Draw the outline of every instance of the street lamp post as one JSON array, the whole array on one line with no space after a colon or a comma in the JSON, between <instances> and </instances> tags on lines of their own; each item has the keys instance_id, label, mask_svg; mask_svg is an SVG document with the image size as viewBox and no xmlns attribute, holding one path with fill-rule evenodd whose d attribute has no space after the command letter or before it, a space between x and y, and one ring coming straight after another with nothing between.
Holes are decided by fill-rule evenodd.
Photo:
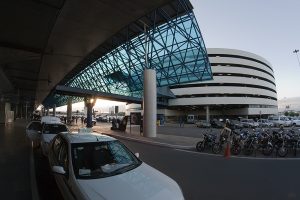
<instances>
[{"instance_id":1,"label":"street lamp post","mask_svg":"<svg viewBox=\"0 0 300 200\"><path fill-rule=\"evenodd\" d=\"M300 61L298 55L299 50L297 49L296 49L292 52L296 54L299 66L300 66Z\"/></svg>"}]
</instances>

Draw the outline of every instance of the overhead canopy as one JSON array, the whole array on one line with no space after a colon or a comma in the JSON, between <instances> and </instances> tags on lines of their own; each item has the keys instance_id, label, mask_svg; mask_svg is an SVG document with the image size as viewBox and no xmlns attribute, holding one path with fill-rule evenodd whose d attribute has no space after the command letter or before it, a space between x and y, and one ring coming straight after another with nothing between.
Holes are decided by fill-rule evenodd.
<instances>
[{"instance_id":1,"label":"overhead canopy","mask_svg":"<svg viewBox=\"0 0 300 200\"><path fill-rule=\"evenodd\" d=\"M173 0L172 2L155 9L124 27L92 52L69 73L59 84L72 88L76 91L82 90L91 90L109 96L113 94L131 97L141 98L143 91L143 74L144 68L152 68L156 70L157 87L161 87L212 79L212 74L205 46L197 22L193 13L191 3L187 0ZM58 94L55 88L43 103L44 106L50 107L54 104L60 106L66 104L66 98ZM65 93L65 95L70 95L70 93ZM75 96L77 94L71 93ZM62 94L60 90L59 94Z\"/></svg>"},{"instance_id":2,"label":"overhead canopy","mask_svg":"<svg viewBox=\"0 0 300 200\"><path fill-rule=\"evenodd\" d=\"M95 55L100 55L110 50L115 44L113 37L117 32L130 23L144 16L156 8L171 3L171 0L153 0L149 1L131 0L122 0L118 1L104 0L86 0L82 1L76 0L34 0L36 1L3 0L0 4L0 88L0 96L11 100L35 102L37 104L41 103L49 93L67 74L70 76L74 73L74 66L78 70L95 59ZM131 30L133 35L138 34L140 30ZM171 9L172 5L170 4L170 13L177 9ZM162 19L156 19L158 23ZM192 7L189 3L187 6Z\"/></svg>"}]
</instances>

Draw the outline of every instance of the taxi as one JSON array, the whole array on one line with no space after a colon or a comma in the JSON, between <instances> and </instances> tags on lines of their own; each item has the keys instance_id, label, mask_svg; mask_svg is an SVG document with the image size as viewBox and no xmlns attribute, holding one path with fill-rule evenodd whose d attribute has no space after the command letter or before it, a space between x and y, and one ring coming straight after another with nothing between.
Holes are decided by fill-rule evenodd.
<instances>
[{"instance_id":1,"label":"taxi","mask_svg":"<svg viewBox=\"0 0 300 200\"><path fill-rule=\"evenodd\" d=\"M126 199L135 200L160 200L165 199L180 200L184 199L181 189L174 180L143 162L138 157L138 153L134 154L123 144L115 138L101 134L91 133L90 129L81 130L77 133L70 133L66 132L57 134L50 144L48 157L51 168L54 173L55 179L62 194L65 199L100 200L122 200Z\"/></svg>"}]
</instances>

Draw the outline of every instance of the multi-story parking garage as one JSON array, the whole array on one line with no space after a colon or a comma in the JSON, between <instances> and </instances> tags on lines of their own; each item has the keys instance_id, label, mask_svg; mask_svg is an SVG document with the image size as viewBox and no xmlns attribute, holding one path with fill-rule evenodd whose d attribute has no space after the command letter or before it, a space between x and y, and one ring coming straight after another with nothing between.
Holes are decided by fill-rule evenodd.
<instances>
[{"instance_id":1,"label":"multi-story parking garage","mask_svg":"<svg viewBox=\"0 0 300 200\"><path fill-rule=\"evenodd\" d=\"M204 115L205 111L204 108L209 107L210 114L220 116L224 115L239 116L254 116L275 114L278 112L276 87L274 73L271 64L263 58L253 53L232 49L208 48L208 54L212 69L214 80L198 83L180 85L171 87L173 93L175 94L176 98L169 100L169 109L182 110L189 113Z\"/></svg>"},{"instance_id":2,"label":"multi-story parking garage","mask_svg":"<svg viewBox=\"0 0 300 200\"><path fill-rule=\"evenodd\" d=\"M168 117L191 114L203 116L209 114L212 116L220 116L237 117L241 116L258 117L262 117L273 114L277 114L278 110L277 105L277 97L274 73L270 63L262 57L252 53L244 51L231 49L211 48L207 49L214 79L207 81L182 84L170 87L176 98L169 99L167 108L159 109L159 113ZM129 109L135 107L129 105Z\"/></svg>"}]
</instances>

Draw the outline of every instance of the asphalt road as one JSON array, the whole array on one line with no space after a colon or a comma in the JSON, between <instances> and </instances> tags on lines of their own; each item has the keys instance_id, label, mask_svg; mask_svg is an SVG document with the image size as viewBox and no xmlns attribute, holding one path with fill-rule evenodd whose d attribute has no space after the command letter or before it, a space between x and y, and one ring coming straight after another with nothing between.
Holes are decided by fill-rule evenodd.
<instances>
[{"instance_id":1,"label":"asphalt road","mask_svg":"<svg viewBox=\"0 0 300 200\"><path fill-rule=\"evenodd\" d=\"M300 182L300 160L271 159L235 158L226 159L220 156L206 155L198 153L138 143L136 142L120 140L125 144L134 152L139 152L142 160L174 179L180 185L187 200L240 200L251 200L255 199L270 200L300 199L299 180Z\"/></svg>"}]
</instances>

